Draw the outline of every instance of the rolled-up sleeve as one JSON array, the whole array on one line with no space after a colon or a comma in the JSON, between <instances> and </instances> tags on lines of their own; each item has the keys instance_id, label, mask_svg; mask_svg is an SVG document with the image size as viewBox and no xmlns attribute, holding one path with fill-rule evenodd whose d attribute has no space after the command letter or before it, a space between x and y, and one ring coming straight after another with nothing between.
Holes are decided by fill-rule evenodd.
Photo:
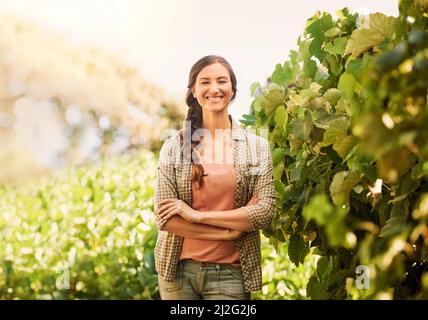
<instances>
[{"instance_id":1,"label":"rolled-up sleeve","mask_svg":"<svg viewBox=\"0 0 428 320\"><path fill-rule=\"evenodd\" d=\"M254 195L258 196L258 201L256 205L252 205L243 207L249 218L250 222L253 226L254 230L258 230L267 228L271 226L272 219L275 209L276 195L274 185L272 156L268 141L265 139L260 139L260 153L259 163L256 172L251 173L256 175L255 179Z\"/></svg>"},{"instance_id":2,"label":"rolled-up sleeve","mask_svg":"<svg viewBox=\"0 0 428 320\"><path fill-rule=\"evenodd\" d=\"M165 141L161 149L159 158L159 162L157 168L157 175L154 196L155 224L156 223L158 230L162 230L163 227L167 220L160 218L156 213L158 207L158 203L166 199L178 199L178 195L176 182L175 177L175 168L174 164L175 158L175 150L174 145L175 141L172 137Z\"/></svg>"}]
</instances>

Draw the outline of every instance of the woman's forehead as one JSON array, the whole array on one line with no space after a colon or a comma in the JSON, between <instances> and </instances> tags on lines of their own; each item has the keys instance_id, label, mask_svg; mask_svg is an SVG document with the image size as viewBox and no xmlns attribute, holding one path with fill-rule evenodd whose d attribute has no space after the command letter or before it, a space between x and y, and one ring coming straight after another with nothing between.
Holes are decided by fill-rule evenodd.
<instances>
[{"instance_id":1,"label":"woman's forehead","mask_svg":"<svg viewBox=\"0 0 428 320\"><path fill-rule=\"evenodd\" d=\"M198 74L198 78L218 78L223 77L230 78L229 72L226 67L219 63L216 63L209 65L202 69L200 73Z\"/></svg>"}]
</instances>

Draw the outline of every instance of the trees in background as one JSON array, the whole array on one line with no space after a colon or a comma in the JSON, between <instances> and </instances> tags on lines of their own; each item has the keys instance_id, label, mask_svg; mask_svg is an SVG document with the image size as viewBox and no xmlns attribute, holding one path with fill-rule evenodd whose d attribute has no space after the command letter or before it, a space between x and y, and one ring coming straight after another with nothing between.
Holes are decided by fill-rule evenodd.
<instances>
[{"instance_id":1,"label":"trees in background","mask_svg":"<svg viewBox=\"0 0 428 320\"><path fill-rule=\"evenodd\" d=\"M184 117L184 103L170 98L159 88L152 85L143 79L136 68L129 66L119 57L97 48L86 45L77 45L50 30L12 17L1 17L0 23L0 182L9 182L47 172L54 168L80 164L108 155L117 154L125 150L142 147L154 150L159 150L167 131L180 128Z\"/></svg>"}]
</instances>

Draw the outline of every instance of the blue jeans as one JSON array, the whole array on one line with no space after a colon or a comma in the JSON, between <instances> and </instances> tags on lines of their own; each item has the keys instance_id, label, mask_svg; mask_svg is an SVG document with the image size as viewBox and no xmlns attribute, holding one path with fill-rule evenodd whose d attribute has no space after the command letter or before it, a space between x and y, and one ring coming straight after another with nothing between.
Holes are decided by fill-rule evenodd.
<instances>
[{"instance_id":1,"label":"blue jeans","mask_svg":"<svg viewBox=\"0 0 428 320\"><path fill-rule=\"evenodd\" d=\"M160 295L162 300L251 300L251 292L245 292L242 273L240 269L224 264L199 262L192 260L184 260L179 263L174 282L167 282L160 275L158 278Z\"/></svg>"}]
</instances>

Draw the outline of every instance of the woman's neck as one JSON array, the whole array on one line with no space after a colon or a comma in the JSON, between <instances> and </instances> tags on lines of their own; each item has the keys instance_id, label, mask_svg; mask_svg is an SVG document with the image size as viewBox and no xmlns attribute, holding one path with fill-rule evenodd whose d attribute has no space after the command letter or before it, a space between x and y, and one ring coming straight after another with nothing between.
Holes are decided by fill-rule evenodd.
<instances>
[{"instance_id":1,"label":"woman's neck","mask_svg":"<svg viewBox=\"0 0 428 320\"><path fill-rule=\"evenodd\" d=\"M225 111L227 112L219 113L204 113L203 116L202 128L207 129L211 134L214 138L216 129L219 130L231 129L231 122L228 114L226 109Z\"/></svg>"}]
</instances>

